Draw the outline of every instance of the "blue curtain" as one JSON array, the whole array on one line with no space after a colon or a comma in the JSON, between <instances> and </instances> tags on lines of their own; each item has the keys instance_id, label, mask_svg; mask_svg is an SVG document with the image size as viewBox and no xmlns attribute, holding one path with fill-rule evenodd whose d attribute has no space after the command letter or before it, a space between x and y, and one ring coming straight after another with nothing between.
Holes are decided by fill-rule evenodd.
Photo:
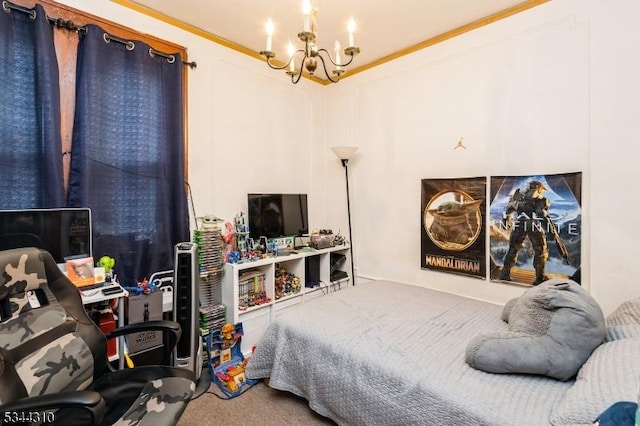
<instances>
[{"instance_id":1,"label":"blue curtain","mask_svg":"<svg viewBox=\"0 0 640 426\"><path fill-rule=\"evenodd\" d=\"M78 52L76 102L68 202L69 206L89 206L92 210L94 258L106 255L116 258L115 270L122 284L131 285L157 271L172 269L175 243L189 240L188 212L184 181L184 150L182 80L183 66L181 57L177 54L174 61L150 53L149 46L139 41L127 43L112 38L97 26L90 25L81 38Z\"/></svg>"},{"instance_id":2,"label":"blue curtain","mask_svg":"<svg viewBox=\"0 0 640 426\"><path fill-rule=\"evenodd\" d=\"M53 39L53 30L41 5L36 5L30 13L5 7L0 10L0 118L0 209L13 209L63 207L65 203L62 164L62 154L60 130L60 98L58 78L58 69Z\"/></svg>"}]
</instances>

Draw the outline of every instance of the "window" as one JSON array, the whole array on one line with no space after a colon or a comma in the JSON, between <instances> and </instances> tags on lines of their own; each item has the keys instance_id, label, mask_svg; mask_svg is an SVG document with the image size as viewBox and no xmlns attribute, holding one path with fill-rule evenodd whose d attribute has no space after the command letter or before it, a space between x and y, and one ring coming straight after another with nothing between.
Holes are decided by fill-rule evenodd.
<instances>
[{"instance_id":1,"label":"window","mask_svg":"<svg viewBox=\"0 0 640 426\"><path fill-rule=\"evenodd\" d=\"M186 73L182 64L186 59L185 49L47 0L36 2L43 5L50 21L56 24L54 31L57 60L60 65L60 150L55 160L64 165L64 184L60 183L68 193L68 206L89 207L93 210L94 255L108 255L116 258L116 268L123 284L131 285L154 271L172 269L174 244L189 239L188 216L184 183L186 179L185 107ZM13 3L30 8L34 2L18 0Z\"/></svg>"}]
</instances>

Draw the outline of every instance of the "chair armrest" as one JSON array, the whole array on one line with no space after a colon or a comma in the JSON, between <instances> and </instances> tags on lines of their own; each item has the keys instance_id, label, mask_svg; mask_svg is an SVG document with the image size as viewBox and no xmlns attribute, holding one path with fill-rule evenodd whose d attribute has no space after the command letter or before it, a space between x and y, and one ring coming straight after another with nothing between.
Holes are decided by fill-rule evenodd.
<instances>
[{"instance_id":1,"label":"chair armrest","mask_svg":"<svg viewBox=\"0 0 640 426\"><path fill-rule=\"evenodd\" d=\"M5 403L0 406L0 424L9 424L15 416L24 419L32 419L34 423L38 423L37 420L43 420L33 417L35 413L41 413L47 410L74 408L82 409L90 414L92 421L92 425L101 425L105 414L105 403L100 394L96 392L84 390L82 391L73 391L29 397L10 402ZM7 419L7 423L2 421Z\"/></svg>"},{"instance_id":2,"label":"chair armrest","mask_svg":"<svg viewBox=\"0 0 640 426\"><path fill-rule=\"evenodd\" d=\"M104 336L108 339L146 331L162 331L166 339L164 345L164 364L169 365L171 361L172 352L181 336L181 328L179 324L173 321L161 320L150 321L130 324L113 330Z\"/></svg>"}]
</instances>

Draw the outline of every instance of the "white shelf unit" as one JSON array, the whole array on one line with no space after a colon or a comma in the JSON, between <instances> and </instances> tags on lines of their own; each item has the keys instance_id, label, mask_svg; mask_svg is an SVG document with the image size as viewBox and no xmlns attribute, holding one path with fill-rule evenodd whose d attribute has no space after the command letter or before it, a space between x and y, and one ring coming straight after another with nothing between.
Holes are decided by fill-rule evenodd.
<instances>
[{"instance_id":1,"label":"white shelf unit","mask_svg":"<svg viewBox=\"0 0 640 426\"><path fill-rule=\"evenodd\" d=\"M242 351L245 356L249 356L253 348L259 341L269 324L286 308L341 289L351 284L349 253L349 245L341 245L323 249L308 251L301 251L287 255L273 257L237 264L225 264L222 285L222 302L226 307L226 321L235 324L242 322L243 326ZM258 276L264 274L264 289L270 301L253 306L242 308L240 302L240 285L244 277L251 277L255 272ZM284 296L278 299L275 298L275 279L278 266L282 266L290 273L300 278L301 288L299 293ZM330 278L331 260L331 254L337 254L345 256L345 261L337 269L347 272L349 276L332 282ZM304 286L310 276L319 273L319 284L315 287L311 288ZM320 263L316 271L309 271L305 261L308 257L310 261ZM259 289L262 284L259 278L255 285Z\"/></svg>"}]
</instances>

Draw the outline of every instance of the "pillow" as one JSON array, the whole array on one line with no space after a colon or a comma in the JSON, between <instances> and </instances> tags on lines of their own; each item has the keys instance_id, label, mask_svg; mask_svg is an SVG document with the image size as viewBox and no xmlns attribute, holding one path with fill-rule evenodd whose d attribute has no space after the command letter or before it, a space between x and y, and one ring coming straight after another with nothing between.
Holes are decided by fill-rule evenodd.
<instances>
[{"instance_id":1,"label":"pillow","mask_svg":"<svg viewBox=\"0 0 640 426\"><path fill-rule=\"evenodd\" d=\"M640 298L636 298L623 303L613 312L606 318L606 341L612 341L624 338L633 337L640 337Z\"/></svg>"},{"instance_id":2,"label":"pillow","mask_svg":"<svg viewBox=\"0 0 640 426\"><path fill-rule=\"evenodd\" d=\"M640 411L638 411L638 404L630 401L621 401L615 403L604 411L597 419L597 425L602 426L633 426L637 425L635 421L637 411L640 420Z\"/></svg>"},{"instance_id":3,"label":"pillow","mask_svg":"<svg viewBox=\"0 0 640 426\"><path fill-rule=\"evenodd\" d=\"M575 383L555 406L552 411L550 420L552 425L584 425L595 421L598 416L614 403L621 401L637 401L640 385L640 338L628 338L603 344L595 350L589 359L579 371Z\"/></svg>"},{"instance_id":4,"label":"pillow","mask_svg":"<svg viewBox=\"0 0 640 426\"><path fill-rule=\"evenodd\" d=\"M509 315L507 332L493 333L476 336L469 343L466 349L466 361L471 367L493 373L522 373L543 375L562 380L568 380L574 376L596 347L603 342L605 333L605 320L601 309L595 300L578 284L570 280L552 279L527 290L514 302Z\"/></svg>"}]
</instances>

